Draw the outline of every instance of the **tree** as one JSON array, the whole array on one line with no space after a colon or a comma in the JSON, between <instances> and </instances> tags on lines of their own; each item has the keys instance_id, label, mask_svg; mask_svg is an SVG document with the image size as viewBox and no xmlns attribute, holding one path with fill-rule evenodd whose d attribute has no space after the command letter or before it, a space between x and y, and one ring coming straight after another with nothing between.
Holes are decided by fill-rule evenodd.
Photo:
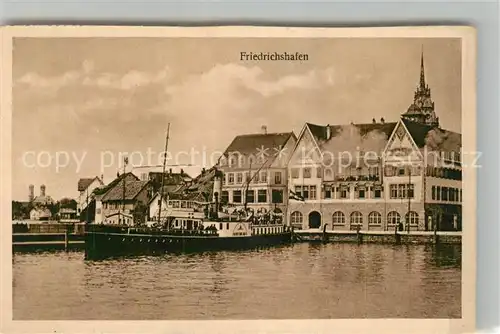
<instances>
[{"instance_id":1,"label":"tree","mask_svg":"<svg viewBox=\"0 0 500 334\"><path fill-rule=\"evenodd\" d=\"M77 206L77 204L76 200L68 198L64 198L59 201L59 208L68 208L76 210Z\"/></svg>"}]
</instances>

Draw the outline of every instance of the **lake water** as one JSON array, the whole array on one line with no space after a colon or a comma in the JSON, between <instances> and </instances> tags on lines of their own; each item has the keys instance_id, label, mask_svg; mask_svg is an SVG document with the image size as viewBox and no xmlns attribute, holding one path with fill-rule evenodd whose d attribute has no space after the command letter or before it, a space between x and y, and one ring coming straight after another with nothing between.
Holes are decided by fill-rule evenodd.
<instances>
[{"instance_id":1,"label":"lake water","mask_svg":"<svg viewBox=\"0 0 500 334\"><path fill-rule=\"evenodd\" d=\"M95 262L85 261L82 252L64 252L29 254L15 254L13 260L13 304L14 320L161 320L184 319L195 320L212 319L371 318L459 318L461 314L461 246L408 246L340 244L302 244L250 251L116 259Z\"/></svg>"}]
</instances>

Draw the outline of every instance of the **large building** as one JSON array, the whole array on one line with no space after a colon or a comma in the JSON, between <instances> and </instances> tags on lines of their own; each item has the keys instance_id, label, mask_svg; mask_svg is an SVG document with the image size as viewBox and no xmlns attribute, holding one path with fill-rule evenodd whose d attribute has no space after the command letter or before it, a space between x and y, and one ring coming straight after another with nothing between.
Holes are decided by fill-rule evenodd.
<instances>
[{"instance_id":1,"label":"large building","mask_svg":"<svg viewBox=\"0 0 500 334\"><path fill-rule=\"evenodd\" d=\"M290 196L288 214L290 224L298 228L323 228L326 224L328 229L339 230L392 230L396 228L414 230L461 230L461 135L440 128L428 86L425 81L423 61L422 57L420 80L413 103L399 121L387 123L383 120L367 124L323 125L306 124L300 134L288 166Z\"/></svg>"},{"instance_id":2,"label":"large building","mask_svg":"<svg viewBox=\"0 0 500 334\"><path fill-rule=\"evenodd\" d=\"M263 125L261 133L236 136L220 159L216 167L222 172L222 176L220 200L221 204L227 204L235 210L240 210L245 207L252 209L257 213L273 212L284 216L288 200L287 169L287 163L290 155L296 143L296 137L293 132L281 133L267 133L267 128Z\"/></svg>"}]
</instances>

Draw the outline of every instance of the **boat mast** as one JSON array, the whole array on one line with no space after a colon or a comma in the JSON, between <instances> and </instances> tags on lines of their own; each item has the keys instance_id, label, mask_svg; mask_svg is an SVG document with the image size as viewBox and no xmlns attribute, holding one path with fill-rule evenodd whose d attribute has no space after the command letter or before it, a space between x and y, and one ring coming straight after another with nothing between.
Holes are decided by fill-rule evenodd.
<instances>
[{"instance_id":1,"label":"boat mast","mask_svg":"<svg viewBox=\"0 0 500 334\"><path fill-rule=\"evenodd\" d=\"M168 144L169 139L169 135L170 123L168 123L165 144L164 156L162 172L162 179L160 191L160 199L159 206L158 219L158 223L162 222L161 221L161 210L163 195L163 191L165 180L166 160Z\"/></svg>"}]
</instances>

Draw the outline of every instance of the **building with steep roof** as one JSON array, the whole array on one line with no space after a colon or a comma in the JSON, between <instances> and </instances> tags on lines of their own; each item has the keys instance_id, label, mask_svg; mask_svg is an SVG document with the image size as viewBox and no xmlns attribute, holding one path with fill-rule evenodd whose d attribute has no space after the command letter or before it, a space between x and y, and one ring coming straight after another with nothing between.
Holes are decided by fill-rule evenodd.
<instances>
[{"instance_id":1,"label":"building with steep roof","mask_svg":"<svg viewBox=\"0 0 500 334\"><path fill-rule=\"evenodd\" d=\"M281 214L286 210L287 200L287 165L289 157L296 143L296 137L293 132L279 133L267 133L267 128L263 125L261 133L241 135L235 137L219 160L216 166L218 170L222 172L221 179L216 179L214 194L218 196L220 203L235 210L247 207L259 212L265 212L274 211Z\"/></svg>"},{"instance_id":2,"label":"building with steep roof","mask_svg":"<svg viewBox=\"0 0 500 334\"><path fill-rule=\"evenodd\" d=\"M149 181L139 181L132 173L127 173L117 178L113 184L106 190L104 194L100 194L100 198L103 223L106 224L131 225L137 224L143 222L147 215L147 205L150 198Z\"/></svg>"},{"instance_id":3,"label":"building with steep roof","mask_svg":"<svg viewBox=\"0 0 500 334\"><path fill-rule=\"evenodd\" d=\"M102 178L96 176L91 178L82 178L78 180L77 188L79 195L77 199L77 216L83 221L88 219L88 217L94 217L95 213L95 198L94 190L104 185Z\"/></svg>"},{"instance_id":4,"label":"building with steep roof","mask_svg":"<svg viewBox=\"0 0 500 334\"><path fill-rule=\"evenodd\" d=\"M304 124L288 164L289 188L288 222L297 228L322 228L326 225L329 230L392 230L399 228L414 230L461 230L462 198L461 134L440 128L428 86L425 80L424 66L422 54L420 82L412 104L398 122L375 122L363 124L329 125Z\"/></svg>"}]
</instances>

